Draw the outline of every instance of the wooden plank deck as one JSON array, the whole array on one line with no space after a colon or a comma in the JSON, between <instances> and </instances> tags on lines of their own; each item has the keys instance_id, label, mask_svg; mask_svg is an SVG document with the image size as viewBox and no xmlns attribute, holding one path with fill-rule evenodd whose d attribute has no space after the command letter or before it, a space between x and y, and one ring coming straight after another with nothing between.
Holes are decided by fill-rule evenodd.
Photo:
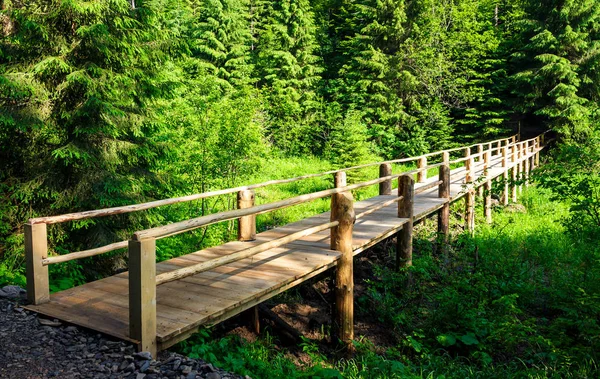
<instances>
[{"instance_id":1,"label":"wooden plank deck","mask_svg":"<svg viewBox=\"0 0 600 379\"><path fill-rule=\"evenodd\" d=\"M157 286L157 336L159 349L164 349L185 338L200 326L218 323L278 294L334 266L340 254L329 249L329 230L305 237L282 247L269 250L254 256L179 280ZM26 306L30 310L74 324L102 332L124 340L136 342L129 338L128 317L129 312L128 291L128 273L123 273L51 295L50 303ZM157 274L170 271L229 254L329 221L329 211L312 217L258 234L256 240L251 242L231 242L158 263L156 267ZM408 220L397 216L397 205L393 204L357 220L353 233L353 249L355 255L398 232ZM439 188L435 187L415 196L414 209L414 221L419 220L437 211L447 201L436 196ZM465 194L464 178L465 168L452 169L451 175L458 174L451 182L451 201L457 200ZM395 196L377 196L355 203L355 210L357 214L377 204L393 198ZM502 168L502 158L496 155L491 158L489 173L491 178L501 176L506 169ZM415 189L436 181L438 177L431 177L424 183L416 183ZM476 177L482 174L483 170L479 165L475 173Z\"/></svg>"}]
</instances>

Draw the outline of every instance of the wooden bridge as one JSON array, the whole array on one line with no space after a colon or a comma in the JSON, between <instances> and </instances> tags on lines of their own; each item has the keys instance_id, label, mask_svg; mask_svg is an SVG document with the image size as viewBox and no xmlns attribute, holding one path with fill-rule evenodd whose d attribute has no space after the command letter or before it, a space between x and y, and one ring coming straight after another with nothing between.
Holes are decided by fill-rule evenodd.
<instances>
[{"instance_id":1,"label":"wooden bridge","mask_svg":"<svg viewBox=\"0 0 600 379\"><path fill-rule=\"evenodd\" d=\"M353 257L390 236L397 235L397 267L412 265L412 237L413 223L434 213L438 214L438 230L443 239L448 234L449 203L465 197L465 227L473 231L475 192L481 191L486 219L491 222L491 181L502 177L503 192L501 202L516 201L518 187L527 180L530 169L539 165L539 153L545 146L543 135L521 142L515 136L482 144L436 152L416 157L376 163L322 173L129 206L32 219L26 224L27 292L30 304L27 309L136 343L139 349L155 353L188 337L202 326L221 322L331 268L336 267L334 327L338 337L348 343L353 337ZM97 248L61 255L49 255L47 244L47 225L51 224L139 211L156 207L233 193L237 193L238 209L217 213L137 232L128 240ZM49 290L48 265L96 255L128 247L129 271L50 295ZM238 240L159 263L155 260L156 240L216 223L238 219ZM326 197L331 197L331 211L257 234L255 223L256 215ZM335 188L255 206L253 189L298 181L326 175L334 175ZM380 165L380 177L362 183L346 185L346 171ZM354 203L351 190L379 185L379 196ZM392 175L392 164L417 162L417 169ZM398 179L398 194L392 194L392 182ZM463 157L450 160L458 154Z\"/></svg>"}]
</instances>

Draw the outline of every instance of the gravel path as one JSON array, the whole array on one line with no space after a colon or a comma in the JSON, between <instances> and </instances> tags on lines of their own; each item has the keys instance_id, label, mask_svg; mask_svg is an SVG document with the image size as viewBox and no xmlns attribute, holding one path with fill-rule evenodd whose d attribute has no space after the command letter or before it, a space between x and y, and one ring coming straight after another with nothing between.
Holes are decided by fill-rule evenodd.
<instances>
[{"instance_id":1,"label":"gravel path","mask_svg":"<svg viewBox=\"0 0 600 379\"><path fill-rule=\"evenodd\" d=\"M133 345L84 329L63 324L54 320L41 319L34 313L25 310L18 305L23 302L24 291L15 286L0 288L0 378L18 379L23 378L123 378L146 379L164 378L191 379L196 378L219 379L244 379L242 377L220 370L201 360L195 360L169 351L161 352L157 360L152 360L148 353L135 353Z\"/></svg>"}]
</instances>

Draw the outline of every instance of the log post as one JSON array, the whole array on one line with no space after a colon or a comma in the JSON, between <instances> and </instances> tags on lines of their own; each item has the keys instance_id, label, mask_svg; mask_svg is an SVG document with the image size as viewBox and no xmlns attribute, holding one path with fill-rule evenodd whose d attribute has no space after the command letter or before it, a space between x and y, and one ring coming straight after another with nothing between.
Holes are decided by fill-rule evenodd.
<instances>
[{"instance_id":1,"label":"log post","mask_svg":"<svg viewBox=\"0 0 600 379\"><path fill-rule=\"evenodd\" d=\"M403 197L398 203L398 218L407 218L408 220L403 226L397 237L397 251L396 268L407 267L412 266L412 246L413 224L414 179L409 175L403 175L398 178L398 196Z\"/></svg>"},{"instance_id":2,"label":"log post","mask_svg":"<svg viewBox=\"0 0 600 379\"><path fill-rule=\"evenodd\" d=\"M516 181L517 183L518 177L519 165L517 161L517 147L514 143L511 147L511 162L513 166L512 168L511 175L512 182L511 187L511 202L517 202L517 186Z\"/></svg>"},{"instance_id":3,"label":"log post","mask_svg":"<svg viewBox=\"0 0 600 379\"><path fill-rule=\"evenodd\" d=\"M391 179L386 181L379 184L379 195L392 195L392 181ZM391 176L392 174L392 167L390 163L384 163L380 165L379 170L379 178Z\"/></svg>"},{"instance_id":4,"label":"log post","mask_svg":"<svg viewBox=\"0 0 600 379\"><path fill-rule=\"evenodd\" d=\"M465 197L465 228L471 235L474 233L475 223L474 207L475 197L475 193L473 189L469 189Z\"/></svg>"},{"instance_id":5,"label":"log post","mask_svg":"<svg viewBox=\"0 0 600 379\"><path fill-rule=\"evenodd\" d=\"M149 351L155 359L157 355L157 343L156 332L157 328L156 309L156 240L152 238L142 240L138 240L136 234L129 242L128 250L129 258L129 330L130 338L139 341L138 348L139 351Z\"/></svg>"},{"instance_id":6,"label":"log post","mask_svg":"<svg viewBox=\"0 0 600 379\"><path fill-rule=\"evenodd\" d=\"M353 195L349 192L345 192L332 195L331 202L331 221L339 221L339 225L331 229L331 249L341 252L341 255L337 262L335 278L335 292L334 331L338 338L345 344L347 348L351 349L351 344L354 337L353 316L353 260L352 237L353 226L355 221L355 214L353 206Z\"/></svg>"},{"instance_id":7,"label":"log post","mask_svg":"<svg viewBox=\"0 0 600 379\"><path fill-rule=\"evenodd\" d=\"M484 151L484 147L483 144L479 144L478 147L478 151L477 153L479 157L478 158L479 165L483 165L484 171L485 171ZM483 187L481 186L477 186L477 194L480 198L483 194Z\"/></svg>"},{"instance_id":8,"label":"log post","mask_svg":"<svg viewBox=\"0 0 600 379\"><path fill-rule=\"evenodd\" d=\"M254 241L256 238L256 215L250 215L246 216L243 216L238 219L238 241ZM237 205L238 209L243 209L253 207L255 204L255 192L252 190L242 190L237 193Z\"/></svg>"},{"instance_id":9,"label":"log post","mask_svg":"<svg viewBox=\"0 0 600 379\"><path fill-rule=\"evenodd\" d=\"M417 164L418 169L420 169L417 174L417 182L420 183L425 183L427 179L427 168L426 170L427 164L427 157L422 157L418 159Z\"/></svg>"},{"instance_id":10,"label":"log post","mask_svg":"<svg viewBox=\"0 0 600 379\"><path fill-rule=\"evenodd\" d=\"M334 173L334 186L335 188L339 188L347 186L347 179L346 172L342 171Z\"/></svg>"},{"instance_id":11,"label":"log post","mask_svg":"<svg viewBox=\"0 0 600 379\"><path fill-rule=\"evenodd\" d=\"M249 215L247 216L243 216L238 219L238 241L247 242L256 240L256 215ZM255 192L252 190L242 190L237 193L237 208L242 209L249 208L255 205ZM250 328L257 334L260 334L260 319L257 305L247 310L245 314L249 317Z\"/></svg>"},{"instance_id":12,"label":"log post","mask_svg":"<svg viewBox=\"0 0 600 379\"><path fill-rule=\"evenodd\" d=\"M42 260L48 258L47 237L47 225L42 223L40 224L33 224L29 221L24 227L27 284L27 296L29 303L36 305L46 303L50 300L49 285L48 266L43 265Z\"/></svg>"},{"instance_id":13,"label":"log post","mask_svg":"<svg viewBox=\"0 0 600 379\"><path fill-rule=\"evenodd\" d=\"M485 218L488 223L492 223L492 209L491 205L492 197L491 191L492 187L491 186L491 182L489 170L489 165L491 157L490 158L491 153L488 149L484 156L484 164L486 179L483 186L484 192L484 214Z\"/></svg>"},{"instance_id":14,"label":"log post","mask_svg":"<svg viewBox=\"0 0 600 379\"><path fill-rule=\"evenodd\" d=\"M540 141L540 137L538 136L536 139L536 146L535 150L536 150L534 158L534 165L535 167L539 167L539 159L540 151L539 151L541 147Z\"/></svg>"},{"instance_id":15,"label":"log post","mask_svg":"<svg viewBox=\"0 0 600 379\"><path fill-rule=\"evenodd\" d=\"M524 145L522 141L521 143L519 143L518 155L519 167L519 179L518 194L521 194L523 189L523 182L525 171L524 158L523 160L524 154Z\"/></svg>"},{"instance_id":16,"label":"log post","mask_svg":"<svg viewBox=\"0 0 600 379\"><path fill-rule=\"evenodd\" d=\"M468 147L464 149L464 157L468 159L465 160L465 168L466 172L465 179L465 183L469 183L473 181L473 172L472 172L474 164L473 159L470 152L470 148Z\"/></svg>"},{"instance_id":17,"label":"log post","mask_svg":"<svg viewBox=\"0 0 600 379\"><path fill-rule=\"evenodd\" d=\"M528 143L526 143L524 157L524 169L523 167L524 174L523 176L525 187L528 187L529 183L530 162L529 152L529 148Z\"/></svg>"},{"instance_id":18,"label":"log post","mask_svg":"<svg viewBox=\"0 0 600 379\"><path fill-rule=\"evenodd\" d=\"M509 195L510 197L509 187L508 158L509 153L508 150L509 148L508 145L502 148L502 157L503 179L502 205L506 206L509 204Z\"/></svg>"},{"instance_id":19,"label":"log post","mask_svg":"<svg viewBox=\"0 0 600 379\"><path fill-rule=\"evenodd\" d=\"M439 186L438 197L447 200L447 201L438 212L438 234L440 235L442 243L446 244L448 242L449 226L450 202L450 171L449 166L446 164L439 167L439 181L443 182Z\"/></svg>"}]
</instances>

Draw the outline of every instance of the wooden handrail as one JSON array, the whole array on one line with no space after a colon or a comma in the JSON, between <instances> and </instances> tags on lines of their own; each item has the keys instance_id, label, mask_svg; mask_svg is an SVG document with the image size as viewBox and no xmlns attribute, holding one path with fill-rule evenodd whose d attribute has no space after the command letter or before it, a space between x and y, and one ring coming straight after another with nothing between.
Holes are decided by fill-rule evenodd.
<instances>
[{"instance_id":1,"label":"wooden handrail","mask_svg":"<svg viewBox=\"0 0 600 379\"><path fill-rule=\"evenodd\" d=\"M322 173L305 175L294 178L269 181L253 185L244 186L175 198L128 206L111 208L101 210L75 213L58 216L36 218L29 221L33 224L39 223L46 224L57 223L85 218L106 216L114 214L126 213L205 198L232 193L236 191L246 191L270 185L280 184L342 172L344 170L333 170ZM127 247L127 241L122 241L97 248L44 258L42 263L44 266L93 256ZM445 155L460 148L441 151L425 154L420 156L350 167L346 169L354 169L384 164L413 161L439 154ZM356 184L351 190L391 180L397 178L400 174L380 178L375 180ZM496 147L462 158L447 162L449 164L462 162L469 159L481 157L487 152L498 151L505 147ZM440 162L415 169L401 174L422 173L433 168L441 167L446 162ZM509 145L511 140L514 136L511 137L461 148L463 150L477 146L487 145L488 147L495 143L501 145L502 141L508 141ZM528 140L517 142L513 144L521 146L539 138L535 137ZM229 218L207 222L204 226L218 222L233 219ZM421 187L418 191L424 191L436 186L431 184L426 188ZM239 217L267 212L275 209L270 209L257 213L245 214ZM326 197L335 192L321 196ZM283 199L279 204L286 203ZM210 217L215 215L210 215L202 217ZM339 190L347 190L346 187ZM191 220L181 222L184 223Z\"/></svg>"},{"instance_id":2,"label":"wooden handrail","mask_svg":"<svg viewBox=\"0 0 600 379\"><path fill-rule=\"evenodd\" d=\"M198 194L154 201L138 204L103 209L72 213L54 216L41 217L33 218L28 221L32 224L52 224L85 219L120 214L129 213L169 205L224 195L235 193L244 190L248 190L260 188L272 185L284 184L302 180L330 175L339 172L369 167L387 163L403 163L415 161L422 158L438 155L463 149L467 147L461 147L424 154L417 156L360 165L334 170L314 174L310 174L288 179L273 180L261 183L220 190L211 191ZM512 139L515 135L486 143L490 143ZM476 146L478 144L472 144L469 148Z\"/></svg>"}]
</instances>

